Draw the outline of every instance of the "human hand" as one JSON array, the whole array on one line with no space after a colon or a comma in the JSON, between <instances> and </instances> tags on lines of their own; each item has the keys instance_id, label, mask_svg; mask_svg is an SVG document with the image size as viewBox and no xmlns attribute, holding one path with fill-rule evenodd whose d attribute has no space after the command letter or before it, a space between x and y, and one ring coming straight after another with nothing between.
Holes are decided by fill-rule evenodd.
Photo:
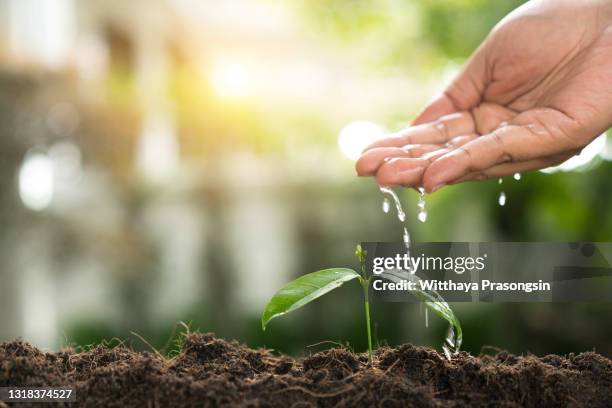
<instances>
[{"instance_id":1,"label":"human hand","mask_svg":"<svg viewBox=\"0 0 612 408\"><path fill-rule=\"evenodd\" d=\"M409 127L366 148L355 165L359 176L375 176L379 185L423 186L430 193L447 184L498 177L559 164L577 153L612 124L612 1L543 0L530 2L516 9L501 21L471 57L462 72L442 94L431 102Z\"/></svg>"}]
</instances>

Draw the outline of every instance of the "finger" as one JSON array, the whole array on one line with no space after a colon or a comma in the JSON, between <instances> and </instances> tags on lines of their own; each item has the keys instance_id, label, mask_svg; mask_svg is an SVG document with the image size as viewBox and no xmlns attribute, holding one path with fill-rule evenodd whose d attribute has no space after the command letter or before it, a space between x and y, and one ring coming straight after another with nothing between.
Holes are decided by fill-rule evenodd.
<instances>
[{"instance_id":1,"label":"finger","mask_svg":"<svg viewBox=\"0 0 612 408\"><path fill-rule=\"evenodd\" d=\"M376 174L376 181L381 186L422 186L422 176L425 169L432 161L449 151L448 149L440 149L427 153L419 158L394 158L383 163L379 168Z\"/></svg>"},{"instance_id":2,"label":"finger","mask_svg":"<svg viewBox=\"0 0 612 408\"><path fill-rule=\"evenodd\" d=\"M570 158L573 154L569 153L562 155L557 155L544 158L515 163L505 163L494 166L486 170L477 172L472 172L463 177L452 181L447 184L455 184L467 181L472 181L481 180L504 177L512 175L516 173L521 173L533 170L537 170L560 164Z\"/></svg>"},{"instance_id":3,"label":"finger","mask_svg":"<svg viewBox=\"0 0 612 408\"><path fill-rule=\"evenodd\" d=\"M429 144L427 145L408 145L401 147L389 147L375 148L367 151L356 161L356 171L358 176L370 176L374 175L382 163L387 159L400 157L411 158L417 158L428 152L439 150L442 146Z\"/></svg>"},{"instance_id":4,"label":"finger","mask_svg":"<svg viewBox=\"0 0 612 408\"><path fill-rule=\"evenodd\" d=\"M394 158L383 163L376 174L376 181L379 186L410 186L421 185L422 177L424 171L429 162L428 160L417 158Z\"/></svg>"},{"instance_id":5,"label":"finger","mask_svg":"<svg viewBox=\"0 0 612 408\"><path fill-rule=\"evenodd\" d=\"M478 136L478 134L485 134L490 132L501 124L510 120L515 117L516 117L517 113L509 109L499 105L490 103L482 103L472 109L472 116L476 133L452 137L446 144L446 146L460 146L468 141L472 140Z\"/></svg>"},{"instance_id":6,"label":"finger","mask_svg":"<svg viewBox=\"0 0 612 408\"><path fill-rule=\"evenodd\" d=\"M424 175L424 185L427 191L434 191L443 185L460 178L472 172L482 171L499 164L507 162L521 162L560 154L578 149L577 140L565 132L570 128L566 126L564 131L559 130L558 124L563 122L563 114L557 111L548 110L543 116L539 111L537 115L531 115L531 120L526 121L524 115L520 120L524 125L511 124L497 128L493 132L475 139L441 157L430 165Z\"/></svg>"},{"instance_id":7,"label":"finger","mask_svg":"<svg viewBox=\"0 0 612 408\"><path fill-rule=\"evenodd\" d=\"M433 99L419 115L413 120L412 125L417 125L425 123L434 121L439 118L443 116L458 112L457 108L451 99L447 95L443 93Z\"/></svg>"},{"instance_id":8,"label":"finger","mask_svg":"<svg viewBox=\"0 0 612 408\"><path fill-rule=\"evenodd\" d=\"M412 125L416 125L435 120L440 117L451 113L470 110L480 102L487 82L486 73L486 60L484 50L485 46L481 45L470 58L464 69L444 92L433 100L416 118Z\"/></svg>"},{"instance_id":9,"label":"finger","mask_svg":"<svg viewBox=\"0 0 612 408\"><path fill-rule=\"evenodd\" d=\"M451 151L453 149L447 148L440 148L440 149L427 153L421 156L421 159L426 160L431 164L432 162Z\"/></svg>"},{"instance_id":10,"label":"finger","mask_svg":"<svg viewBox=\"0 0 612 408\"><path fill-rule=\"evenodd\" d=\"M364 151L374 148L381 147L398 147L410 144L437 144L444 143L449 139L456 136L475 132L475 127L472 115L468 112L460 112L445 116L433 122L425 123L420 125L409 127L397 133L391 137L379 140L367 147Z\"/></svg>"},{"instance_id":11,"label":"finger","mask_svg":"<svg viewBox=\"0 0 612 408\"><path fill-rule=\"evenodd\" d=\"M479 135L474 133L474 134L465 135L457 136L453 138L450 139L444 146L451 149L459 147L479 137Z\"/></svg>"},{"instance_id":12,"label":"finger","mask_svg":"<svg viewBox=\"0 0 612 408\"><path fill-rule=\"evenodd\" d=\"M443 146L436 144L417 144L413 145L407 145L402 148L407 154L407 157L416 158L422 157L424 155L431 152L440 150Z\"/></svg>"}]
</instances>

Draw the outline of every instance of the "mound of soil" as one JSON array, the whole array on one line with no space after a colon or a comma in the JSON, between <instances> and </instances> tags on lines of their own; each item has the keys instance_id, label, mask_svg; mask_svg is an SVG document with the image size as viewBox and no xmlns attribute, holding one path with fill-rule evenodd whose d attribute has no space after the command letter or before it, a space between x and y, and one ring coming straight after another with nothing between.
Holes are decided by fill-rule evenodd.
<instances>
[{"instance_id":1,"label":"mound of soil","mask_svg":"<svg viewBox=\"0 0 612 408\"><path fill-rule=\"evenodd\" d=\"M394 348L381 348L376 351L374 368L369 368L366 354L355 354L343 349L330 349L298 360L285 356L278 356L266 350L255 350L205 334L188 334L180 355L169 359L150 353L138 353L121 346L111 349L101 346L86 352L67 350L55 353L45 353L20 340L0 344L0 386L70 386L76 389L77 402L64 406L105 407L187 407L220 406L271 407L382 407L501 406L558 407L575 406L612 407L612 361L596 353L588 352L570 356L518 357L502 352L494 356L475 357L463 352L450 362L435 350L407 345ZM40 403L19 403L19 407L29 406L40 407Z\"/></svg>"}]
</instances>

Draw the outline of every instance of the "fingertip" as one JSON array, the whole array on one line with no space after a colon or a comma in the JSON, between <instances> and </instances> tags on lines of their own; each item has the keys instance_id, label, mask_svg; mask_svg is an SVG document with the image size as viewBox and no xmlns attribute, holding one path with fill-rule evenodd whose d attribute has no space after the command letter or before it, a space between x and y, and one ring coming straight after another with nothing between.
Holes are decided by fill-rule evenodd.
<instances>
[{"instance_id":1,"label":"fingertip","mask_svg":"<svg viewBox=\"0 0 612 408\"><path fill-rule=\"evenodd\" d=\"M424 168L418 168L399 172L379 171L376 175L376 181L379 186L384 187L398 186L407 187L411 187L416 186L421 184L421 178Z\"/></svg>"},{"instance_id":2,"label":"fingertip","mask_svg":"<svg viewBox=\"0 0 612 408\"><path fill-rule=\"evenodd\" d=\"M357 176L362 177L366 175L365 172L365 168L363 163L364 159L364 157L363 155L359 157L355 163L355 169Z\"/></svg>"},{"instance_id":3,"label":"fingertip","mask_svg":"<svg viewBox=\"0 0 612 408\"><path fill-rule=\"evenodd\" d=\"M376 182L379 186L384 187L397 185L396 180L397 182L396 173L398 172L393 170L393 161L388 161L380 166L378 170L375 175Z\"/></svg>"},{"instance_id":4,"label":"fingertip","mask_svg":"<svg viewBox=\"0 0 612 408\"><path fill-rule=\"evenodd\" d=\"M396 148L384 148L374 148L363 153L357 161L355 165L358 176L370 176L374 175L382 163L388 158L403 154L403 150Z\"/></svg>"},{"instance_id":5,"label":"fingertip","mask_svg":"<svg viewBox=\"0 0 612 408\"><path fill-rule=\"evenodd\" d=\"M375 177L379 186L411 186L420 185L425 166L422 164L417 164L413 161L405 161L410 159L392 159L380 166Z\"/></svg>"},{"instance_id":6,"label":"fingertip","mask_svg":"<svg viewBox=\"0 0 612 408\"><path fill-rule=\"evenodd\" d=\"M355 162L355 168L356 172L359 177L365 177L374 175L376 169L372 162L368 154L364 154Z\"/></svg>"},{"instance_id":7,"label":"fingertip","mask_svg":"<svg viewBox=\"0 0 612 408\"><path fill-rule=\"evenodd\" d=\"M433 193L461 176L463 171L463 168L457 157L457 150L448 153L433 161L426 170L423 176L423 186L428 193Z\"/></svg>"},{"instance_id":8,"label":"fingertip","mask_svg":"<svg viewBox=\"0 0 612 408\"><path fill-rule=\"evenodd\" d=\"M429 169L424 172L423 177L423 187L427 193L432 193L438 190L446 184L434 173L433 176Z\"/></svg>"}]
</instances>

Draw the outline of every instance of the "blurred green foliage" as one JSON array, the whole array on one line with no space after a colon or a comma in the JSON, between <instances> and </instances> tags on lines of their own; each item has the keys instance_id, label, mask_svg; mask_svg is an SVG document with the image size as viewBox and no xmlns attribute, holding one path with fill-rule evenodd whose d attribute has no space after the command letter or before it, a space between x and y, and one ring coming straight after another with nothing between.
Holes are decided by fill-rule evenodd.
<instances>
[{"instance_id":1,"label":"blurred green foliage","mask_svg":"<svg viewBox=\"0 0 612 408\"><path fill-rule=\"evenodd\" d=\"M489 30L509 12L524 2L519 0L426 0L420 2L423 15L423 27L422 36L424 40L429 39L439 51L449 58L462 58L470 55L485 37Z\"/></svg>"},{"instance_id":2,"label":"blurred green foliage","mask_svg":"<svg viewBox=\"0 0 612 408\"><path fill-rule=\"evenodd\" d=\"M367 57L374 65L387 64L399 64L406 68L413 66L432 68L450 58L466 59L476 48L498 21L509 12L524 2L519 0L350 0L317 0L297 2L301 14L313 25L330 38L347 44L356 43L363 44L368 42L374 50L375 59L370 52Z\"/></svg>"},{"instance_id":3,"label":"blurred green foliage","mask_svg":"<svg viewBox=\"0 0 612 408\"><path fill-rule=\"evenodd\" d=\"M429 217L427 224L411 223L413 237L419 241L570 241L577 240L612 241L612 163L599 160L582 172L546 174L531 172L518 181L508 178L502 186L509 199L505 207L496 205L500 187L495 180L448 187L427 198ZM355 57L370 69L385 73L391 68L404 70L416 77L440 76L446 63L467 58L493 26L521 0L303 0L290 3L303 18L304 28L320 37L320 42L331 42L354 51ZM275 115L262 115L262 107L216 99L205 81L188 65L174 64L169 90L175 105L182 155L213 158L236 148L258 153L280 153L295 140L297 146L322 146L335 150L337 128L320 117L317 107L273 106ZM237 317L225 298L233 276L218 258L207 265L216 279L208 297L176 318L191 323L192 330L213 331L226 338L236 338L253 346L265 346L298 355L330 344L308 347L322 341L348 342L357 352L365 349L361 294L353 287L340 288L334 296L321 298L308 309L297 311L294 318L276 322L263 334L256 309L250 315ZM594 348L611 356L612 316L609 305L569 304L508 305L458 304L455 309L464 329L464 349L477 354L487 344L517 352L562 353ZM371 180L359 180L332 188L311 183L285 190L283 198L294 205L292 216L297 219L300 262L292 277L330 266L356 267L353 252L356 242L400 240L401 230L395 220L380 213L378 192ZM125 68L126 58L118 55L105 88L109 90L104 110L82 114L83 135L78 136L85 163L114 171L113 180L131 217L136 218L147 198L129 175L132 168L139 117L131 73ZM23 227L23 213L13 189L18 164L28 147L24 138L17 137L8 124L19 108L14 100L27 100L38 82L11 77L3 81L0 105L4 128L0 144L10 160L0 161L3 171L2 188L0 217L15 230ZM408 342L440 346L446 329L444 321L430 318L430 329L425 329L419 305L373 304L374 337L379 344ZM149 321L135 313L128 325L102 323L89 316L63 328L68 342L87 346L116 336L129 340L136 348L145 349L149 346L126 334L132 329L161 351L175 335L174 325L166 321ZM138 269L129 263L121 268L136 274L132 281L126 280L123 298L128 307L142 301L139 291L157 270L156 257L143 250L144 264ZM223 228L223 192L198 191L190 198L199 205L213 208L210 229ZM121 248L131 245L138 228L129 225L114 244ZM403 196L409 218L416 215L417 192L407 189ZM394 122L405 122L410 112L388 112ZM213 238L211 253L223 250ZM316 209L328 205L330 215ZM73 240L84 241L76 231ZM329 313L332 319L318 318Z\"/></svg>"}]
</instances>

